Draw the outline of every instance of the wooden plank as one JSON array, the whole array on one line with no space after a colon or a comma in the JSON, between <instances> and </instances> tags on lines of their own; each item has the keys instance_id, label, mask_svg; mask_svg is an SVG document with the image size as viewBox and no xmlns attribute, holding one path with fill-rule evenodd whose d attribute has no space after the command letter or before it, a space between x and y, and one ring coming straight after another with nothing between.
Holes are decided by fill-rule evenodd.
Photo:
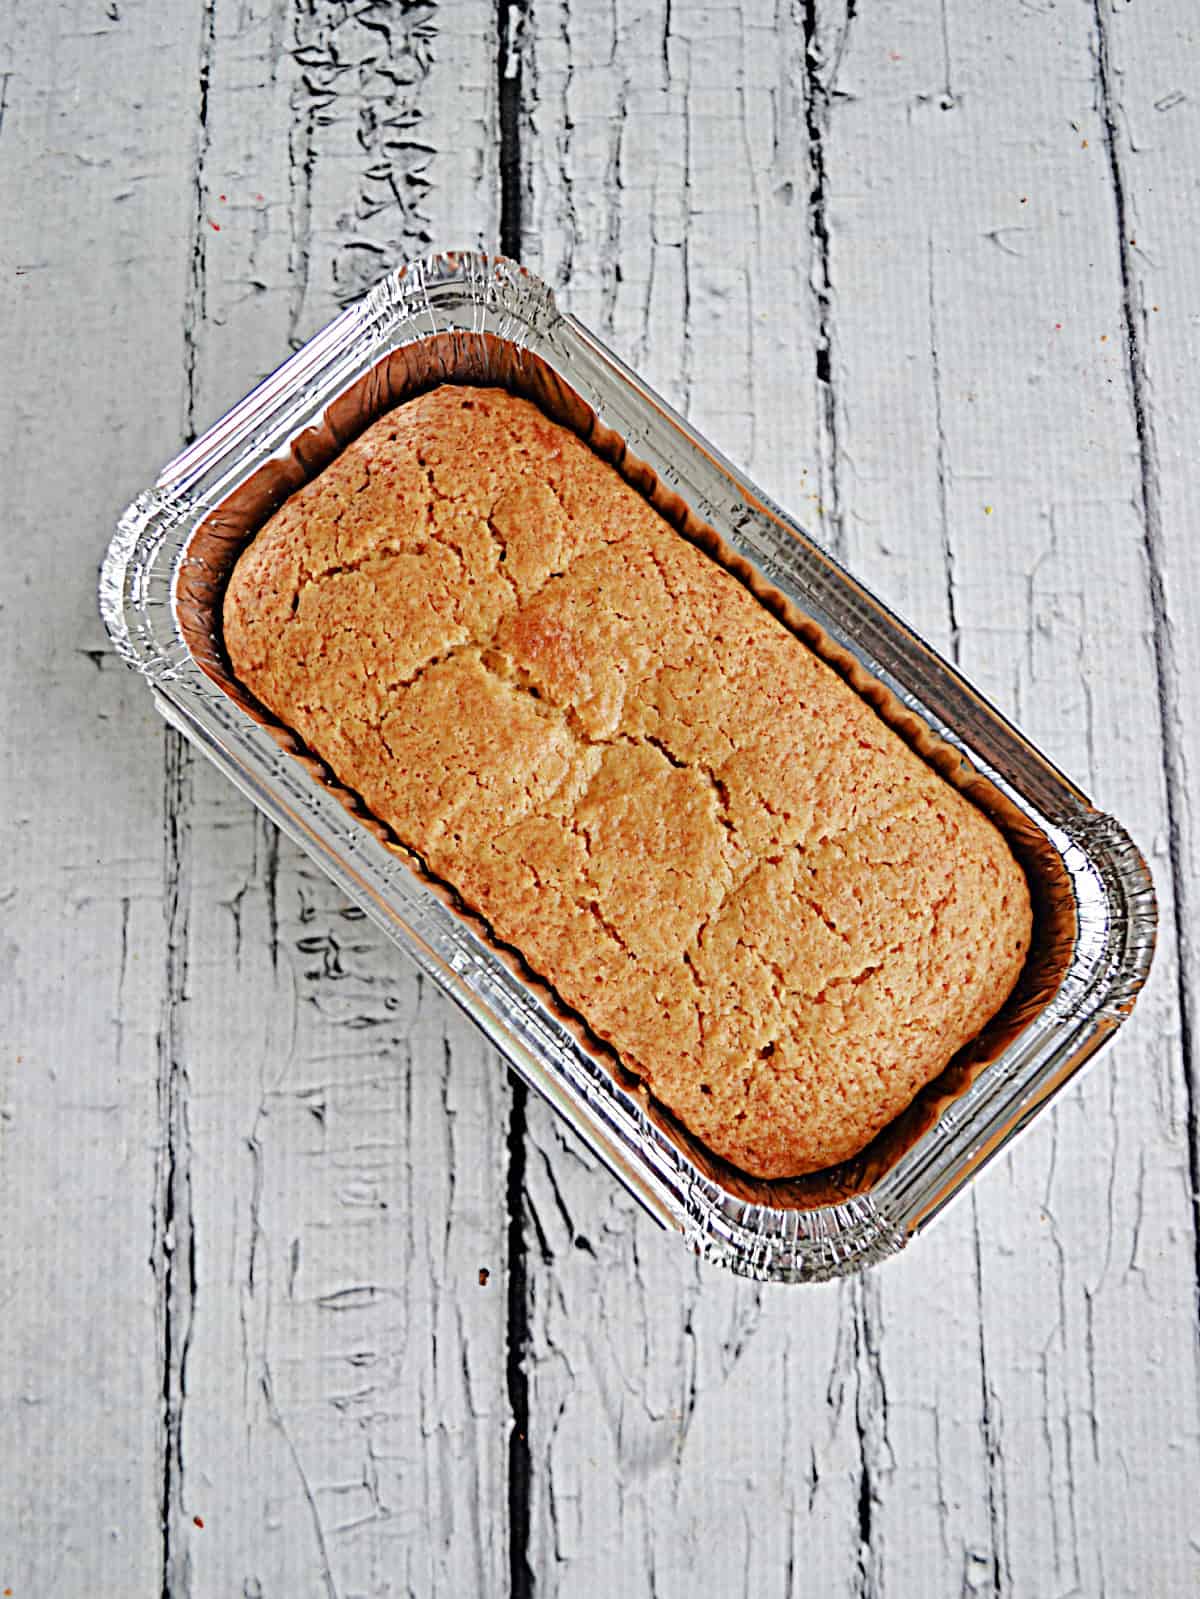
<instances>
[{"instance_id":1,"label":"wooden plank","mask_svg":"<svg viewBox=\"0 0 1200 1599\"><path fill-rule=\"evenodd\" d=\"M0 296L0 474L6 501L0 740L8 754L0 780L5 970L0 996L0 1305L0 1586L16 1594L157 1593L160 1580L162 1270L154 1248L153 1209L160 1136L157 1094L163 935L162 727L142 686L109 654L95 607L95 570L119 511L177 440L181 361L180 333L197 26L193 4L122 0L121 7L32 7L0 42ZM111 115L113 85L120 85L121 113Z\"/></svg>"},{"instance_id":2,"label":"wooden plank","mask_svg":"<svg viewBox=\"0 0 1200 1599\"><path fill-rule=\"evenodd\" d=\"M172 1533L176 1583L197 1595L456 1593L499 1591L507 1565L505 1187L508 1086L503 1066L451 1006L202 760L189 761L177 808L188 856L187 980L178 1020L186 1077L184 1163L196 1272L183 1289L174 1371L184 1401ZM195 177L191 422L198 430L391 265L436 244L482 244L495 234L498 182L492 137L496 22L491 6L379 8L219 1L208 13L206 138Z\"/></svg>"},{"instance_id":3,"label":"wooden plank","mask_svg":"<svg viewBox=\"0 0 1200 1599\"><path fill-rule=\"evenodd\" d=\"M0 1586L22 1592L349 1593L501 1591L513 1508L516 1591L678 1593L702 1575L714 1592L1192 1592L1197 1585L1196 1095L1185 1066L1197 981L1191 927L1198 848L1186 780L1198 716L1190 435L1200 404L1193 355L1196 69L1190 15L1087 8L770 7L537 5L515 57L528 184L525 257L564 289L564 298L968 671L1148 846L1164 904L1164 935L1151 987L1116 1049L906 1257L865 1282L810 1291L758 1290L691 1263L536 1104L513 1172L506 1172L507 1080L470 1031L214 773L159 728L141 686L103 653L89 575L115 512L164 460L400 252L496 235L494 8L123 0L37 9L0 51L0 281L14 314L0 322L4 479L17 532L4 573L5 747L40 753L36 804L22 756L4 778L8 968L0 1061L0 1459L21 1463L0 1500ZM519 1348L506 1348L505 1181L523 1200L514 1263ZM508 1490L506 1367L511 1368L533 1478ZM79 376L70 454L42 374ZM46 537L69 588L46 586Z\"/></svg>"},{"instance_id":4,"label":"wooden plank","mask_svg":"<svg viewBox=\"0 0 1200 1599\"><path fill-rule=\"evenodd\" d=\"M1087 11L996 10L971 25L897 2L858 17L842 62L828 148L832 273L839 304L833 356L849 563L961 661L970 676L1151 849L1168 908L1172 882L1158 843L1166 830L1153 624L1138 503L1137 427L1122 366L1122 288L1092 20ZM881 1276L882 1356L893 1464L882 1481L876 1520L886 1576L902 1591L933 1582L983 1592L1190 1591L1197 1567L1185 1537L1197 1469L1192 1319L1191 1223L1173 942L1167 925L1156 976L1134 1022L1102 1062L911 1256ZM947 1419L955 1420L972 1417L950 1494L922 1492ZM984 1475L961 1468L984 1445ZM954 1327L949 1355L934 1328ZM1181 1473L1162 1474L1164 1451ZM964 1309L978 1294L978 1325Z\"/></svg>"},{"instance_id":5,"label":"wooden plank","mask_svg":"<svg viewBox=\"0 0 1200 1599\"><path fill-rule=\"evenodd\" d=\"M888 3L858 17L835 5L799 17L753 13L764 35L743 14L676 5L634 17L538 7L532 180L538 259L572 306L801 516L818 495L828 541L1152 846L1167 838L1151 607L1138 511L1137 432L1121 365L1122 292L1090 17L1024 10L956 27L953 17ZM1169 928L1156 981L1129 1032L1089 1078L903 1260L854 1287L798 1294L741 1290L678 1260L551 1125L535 1115L530 1160L532 1565L553 1592L652 1570L663 1594L692 1581L688 1536L723 1526L705 1576L722 1593L797 1588L995 1593L1137 1588L1149 1568L1157 1592L1188 1592L1195 1416L1186 1105ZM780 140L755 142L754 118L775 107ZM1163 1441L1180 1474L1161 1471Z\"/></svg>"},{"instance_id":6,"label":"wooden plank","mask_svg":"<svg viewBox=\"0 0 1200 1599\"><path fill-rule=\"evenodd\" d=\"M526 1183L529 1299L530 1565L538 1593L685 1592L698 1578L719 1594L856 1593L863 1579L860 1501L882 1441L875 1426L877 1367L867 1328L873 1285L838 1285L797 1292L759 1289L691 1260L677 1237L660 1233L541 1107L531 1107ZM803 32L769 9L675 3L626 12L565 3L537 6L524 70L533 137L528 151L532 207L524 257L562 290L564 301L782 500L819 519L827 441L825 387L815 376L824 314L809 215L813 155L805 113L808 71Z\"/></svg>"}]
</instances>

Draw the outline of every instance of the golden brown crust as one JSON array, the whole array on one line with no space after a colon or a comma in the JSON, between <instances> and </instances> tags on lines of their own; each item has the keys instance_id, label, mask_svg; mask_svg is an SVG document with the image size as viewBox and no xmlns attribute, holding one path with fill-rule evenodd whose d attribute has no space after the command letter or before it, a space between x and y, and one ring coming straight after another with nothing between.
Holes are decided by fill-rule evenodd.
<instances>
[{"instance_id":1,"label":"golden brown crust","mask_svg":"<svg viewBox=\"0 0 1200 1599\"><path fill-rule=\"evenodd\" d=\"M1026 881L996 827L904 744L855 693L717 564L670 529L650 505L579 439L504 390L441 387L379 420L272 518L240 558L225 595L224 637L236 675L556 989L686 1126L722 1157L760 1177L800 1175L854 1155L978 1032L1011 992L1029 944L1031 917Z\"/></svg>"}]
</instances>

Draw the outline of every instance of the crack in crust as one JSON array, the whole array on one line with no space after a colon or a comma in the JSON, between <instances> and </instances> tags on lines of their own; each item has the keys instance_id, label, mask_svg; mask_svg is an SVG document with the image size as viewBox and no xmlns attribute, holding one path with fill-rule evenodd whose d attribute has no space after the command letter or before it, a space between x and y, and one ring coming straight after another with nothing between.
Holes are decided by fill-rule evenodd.
<instances>
[{"instance_id":1,"label":"crack in crust","mask_svg":"<svg viewBox=\"0 0 1200 1599\"><path fill-rule=\"evenodd\" d=\"M759 1177L797 1176L855 1154L971 1038L1009 994L1027 949L1031 916L1024 878L994 826L914 754L847 685L719 566L667 526L646 500L575 436L504 390L441 388L403 405L369 430L273 517L239 561L225 598L225 637L235 671L411 849L528 962L682 1121L720 1155Z\"/></svg>"}]
</instances>

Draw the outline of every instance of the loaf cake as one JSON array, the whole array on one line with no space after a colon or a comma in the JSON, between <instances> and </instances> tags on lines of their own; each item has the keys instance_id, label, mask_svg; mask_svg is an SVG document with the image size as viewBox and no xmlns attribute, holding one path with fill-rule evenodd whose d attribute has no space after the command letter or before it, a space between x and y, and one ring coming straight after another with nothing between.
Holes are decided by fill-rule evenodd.
<instances>
[{"instance_id":1,"label":"loaf cake","mask_svg":"<svg viewBox=\"0 0 1200 1599\"><path fill-rule=\"evenodd\" d=\"M1032 919L1026 880L996 826L891 731L867 703L714 559L688 541L581 439L505 389L441 386L387 413L275 513L239 557L223 601L224 640L236 677L535 971L697 1139L743 1171L767 1179L808 1173L855 1155L983 1026L1010 994L1027 952Z\"/></svg>"}]
</instances>

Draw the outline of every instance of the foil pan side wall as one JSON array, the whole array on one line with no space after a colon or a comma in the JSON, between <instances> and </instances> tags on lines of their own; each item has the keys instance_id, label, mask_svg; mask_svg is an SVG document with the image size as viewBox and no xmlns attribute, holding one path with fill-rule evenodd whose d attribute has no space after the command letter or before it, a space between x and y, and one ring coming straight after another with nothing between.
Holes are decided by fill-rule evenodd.
<instances>
[{"instance_id":1,"label":"foil pan side wall","mask_svg":"<svg viewBox=\"0 0 1200 1599\"><path fill-rule=\"evenodd\" d=\"M931 1217L1091 1054L1127 1013L1144 979L1153 945L1153 892L1141 858L1126 836L964 683L575 321L560 315L547 288L508 262L467 255L435 257L394 274L325 329L175 461L122 518L101 575L101 610L118 651L147 676L162 708L474 1017L530 1084L551 1100L659 1221L676 1226L697 1251L754 1278L797 1281L835 1275L890 1254ZM953 780L981 785L990 805L1006 807L1053 879L1064 926L1062 971L999 1057L933 1111L931 1124L867 1191L807 1210L752 1200L696 1165L485 942L391 849L332 797L283 740L232 699L178 620L212 581L192 552L194 536L213 512L258 474L277 503L336 451L357 426L336 403L355 385L390 382L388 359L447 339L464 347L481 334L535 356L601 415L593 445L617 452L632 482L638 474L716 527L724 555L767 603L789 605L844 657L838 667L877 701L886 719L972 763ZM386 391L368 394L382 408Z\"/></svg>"}]
</instances>

